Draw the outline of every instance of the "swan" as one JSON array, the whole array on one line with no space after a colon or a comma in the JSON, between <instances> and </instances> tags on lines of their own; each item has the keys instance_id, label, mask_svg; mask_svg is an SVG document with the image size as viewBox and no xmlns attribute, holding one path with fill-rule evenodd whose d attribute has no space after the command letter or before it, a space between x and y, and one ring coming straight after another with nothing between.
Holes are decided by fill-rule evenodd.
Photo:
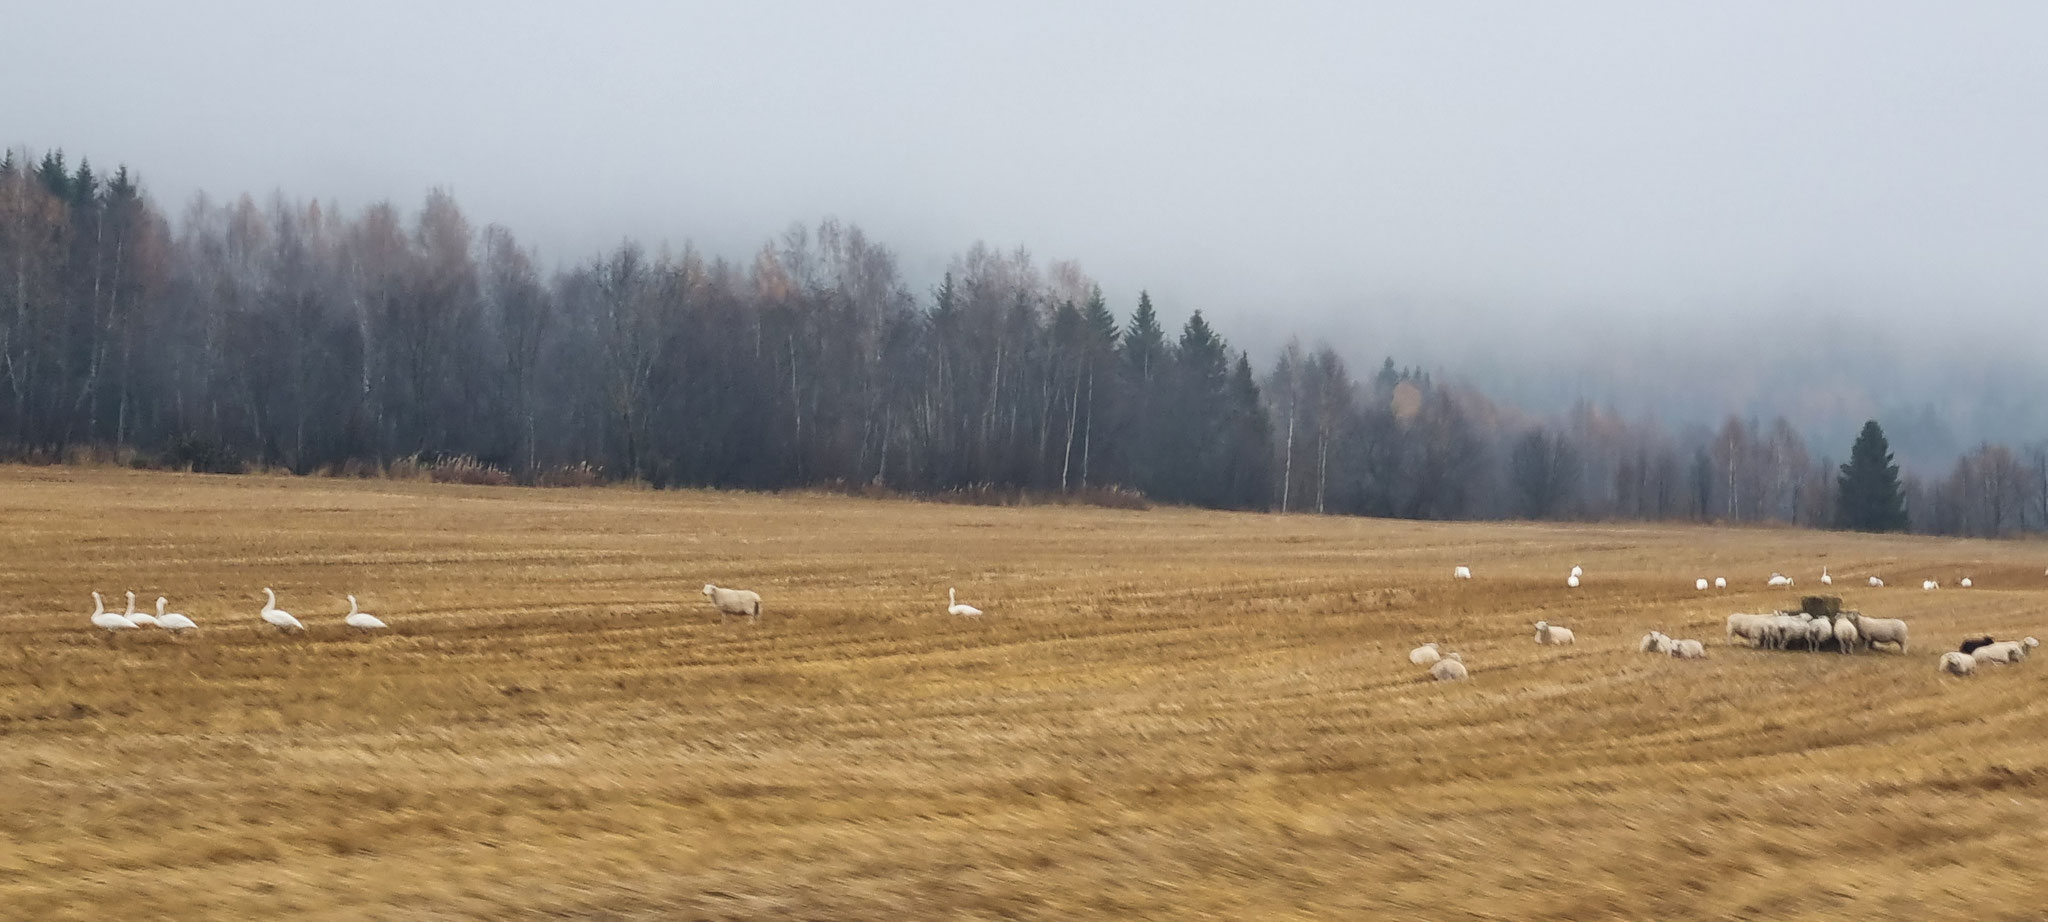
<instances>
[{"instance_id":1,"label":"swan","mask_svg":"<svg viewBox=\"0 0 2048 922\"><path fill-rule=\"evenodd\" d=\"M1823 573L1819 581L1824 585L1832 585L1832 578L1827 567L1824 566Z\"/></svg>"},{"instance_id":2,"label":"swan","mask_svg":"<svg viewBox=\"0 0 2048 922\"><path fill-rule=\"evenodd\" d=\"M384 630L388 626L380 619L370 614L359 611L356 598L348 594L347 598L350 604L350 611L344 620L346 625L361 631Z\"/></svg>"},{"instance_id":3,"label":"swan","mask_svg":"<svg viewBox=\"0 0 2048 922\"><path fill-rule=\"evenodd\" d=\"M1579 588L1581 582L1580 575L1576 572L1577 568L1575 566L1574 570L1575 572L1568 577L1567 584L1568 588Z\"/></svg>"},{"instance_id":4,"label":"swan","mask_svg":"<svg viewBox=\"0 0 2048 922\"><path fill-rule=\"evenodd\" d=\"M166 613L167 598L161 596L156 600L157 612L155 616L156 625L173 633L180 633L186 630L196 629L196 623L182 613Z\"/></svg>"},{"instance_id":5,"label":"swan","mask_svg":"<svg viewBox=\"0 0 2048 922\"><path fill-rule=\"evenodd\" d=\"M1570 575L1574 577L1579 577L1583 575L1582 567L1575 565L1571 568Z\"/></svg>"},{"instance_id":6,"label":"swan","mask_svg":"<svg viewBox=\"0 0 2048 922\"><path fill-rule=\"evenodd\" d=\"M1709 583L1707 579L1703 578L1698 578L1695 582L1695 588L1699 591L1704 591L1708 589Z\"/></svg>"},{"instance_id":7,"label":"swan","mask_svg":"<svg viewBox=\"0 0 2048 922\"><path fill-rule=\"evenodd\" d=\"M1714 581L1714 585L1716 589L1727 589L1727 582L1725 577L1716 577Z\"/></svg>"},{"instance_id":8,"label":"swan","mask_svg":"<svg viewBox=\"0 0 2048 922\"><path fill-rule=\"evenodd\" d=\"M127 611L122 615L136 627L142 627L147 626L152 627L159 626L157 621L152 615L135 611L135 594L132 590L126 593L128 603Z\"/></svg>"},{"instance_id":9,"label":"swan","mask_svg":"<svg viewBox=\"0 0 2048 922\"><path fill-rule=\"evenodd\" d=\"M91 623L96 627L112 632L134 629L138 626L123 615L105 611L101 594L94 590L92 594L95 602L95 611L91 617Z\"/></svg>"},{"instance_id":10,"label":"swan","mask_svg":"<svg viewBox=\"0 0 2048 922\"><path fill-rule=\"evenodd\" d=\"M1874 588L1882 588L1885 584L1881 578L1874 575L1868 578L1868 585Z\"/></svg>"},{"instance_id":11,"label":"swan","mask_svg":"<svg viewBox=\"0 0 2048 922\"><path fill-rule=\"evenodd\" d=\"M961 616L979 616L984 612L970 605L962 604L957 602L954 588L949 587L949 605L948 609L949 614Z\"/></svg>"},{"instance_id":12,"label":"swan","mask_svg":"<svg viewBox=\"0 0 2048 922\"><path fill-rule=\"evenodd\" d=\"M1973 587L1973 582L1971 578L1967 577L1963 577L1959 582L1959 586L1963 588L1969 588Z\"/></svg>"},{"instance_id":13,"label":"swan","mask_svg":"<svg viewBox=\"0 0 2048 922\"><path fill-rule=\"evenodd\" d=\"M275 608L275 592L267 586L264 590L267 598L266 603L260 613L261 618L266 622L276 627L282 632L298 631L302 633L305 629L302 623L288 612Z\"/></svg>"}]
</instances>

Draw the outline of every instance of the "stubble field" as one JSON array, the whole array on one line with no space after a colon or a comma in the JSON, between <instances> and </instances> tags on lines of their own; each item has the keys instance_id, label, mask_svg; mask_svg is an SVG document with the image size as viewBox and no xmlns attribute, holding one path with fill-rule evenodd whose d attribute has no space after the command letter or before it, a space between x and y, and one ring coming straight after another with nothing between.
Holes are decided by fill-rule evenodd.
<instances>
[{"instance_id":1,"label":"stubble field","mask_svg":"<svg viewBox=\"0 0 2048 922\"><path fill-rule=\"evenodd\" d=\"M800 496L504 488L0 467L0 919L1503 919L2039 919L2048 866L2048 664L1993 669L1967 681L1938 675L1933 660L1967 632L2048 636L2048 546L1680 527L1454 525L1153 510L997 509ZM1793 605L1826 564L1850 607L1912 623L1910 656L1763 652L1724 645L1725 614ZM101 636L88 626L91 590L170 599L202 624L197 636ZM767 599L761 623L722 623L698 590L706 582L754 588ZM1472 682L1431 684L1404 654L1427 639L1464 653ZM1648 627L1708 641L1709 660L1689 663L1633 652ZM266 585L311 628L303 638L266 634L255 617ZM389 636L355 637L339 624L348 592L393 625ZM1536 647L1529 625L1541 617L1577 630L1576 647ZM989 613L978 621L945 614L947 586ZM1920 592L1919 579L1967 576L1980 588ZM1773 569L1800 579L1792 593L1762 587ZM1719 574L1734 588L1699 594L1691 580ZM1563 587L1571 564L1587 568L1585 588Z\"/></svg>"}]
</instances>

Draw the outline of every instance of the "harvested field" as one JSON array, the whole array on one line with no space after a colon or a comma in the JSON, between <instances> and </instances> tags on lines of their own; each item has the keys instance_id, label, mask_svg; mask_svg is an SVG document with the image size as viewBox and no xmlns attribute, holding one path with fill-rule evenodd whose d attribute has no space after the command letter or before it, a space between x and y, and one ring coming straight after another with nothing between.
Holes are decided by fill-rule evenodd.
<instances>
[{"instance_id":1,"label":"harvested field","mask_svg":"<svg viewBox=\"0 0 2048 922\"><path fill-rule=\"evenodd\" d=\"M2048 847L2048 661L1943 677L1935 658L1967 634L2048 635L2048 546L2004 543L1680 527L1441 524L1190 512L964 507L828 497L526 489L0 467L0 907L3 919L1496 919L1935 919L2038 919ZM1808 654L1727 647L1721 625L1730 611L1796 607L1826 564L1847 606L1912 624L1911 654ZM101 635L88 626L92 591L169 598L202 625L197 636ZM1430 684L1405 653L1427 639L1464 653L1471 682ZM707 582L760 591L762 621L723 623L699 590ZM1649 627L1708 642L1708 660L1690 663L1634 652ZM255 616L266 585L311 628L304 637L269 634ZM393 627L388 636L356 637L339 623L350 592ZM1530 625L1540 618L1575 630L1576 646L1536 647ZM947 616L948 585L987 616ZM1695 592L1693 579L1726 575L1730 591ZM1763 588L1773 569L1799 579L1790 591ZM1978 585L1923 593L1921 578ZM1563 587L1570 565L1586 567L1585 588Z\"/></svg>"}]
</instances>

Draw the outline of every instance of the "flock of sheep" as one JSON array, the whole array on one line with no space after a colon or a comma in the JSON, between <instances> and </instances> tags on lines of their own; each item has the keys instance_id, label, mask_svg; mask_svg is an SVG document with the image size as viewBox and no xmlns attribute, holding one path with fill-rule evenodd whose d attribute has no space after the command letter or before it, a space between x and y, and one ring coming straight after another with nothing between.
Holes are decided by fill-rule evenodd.
<instances>
[{"instance_id":1,"label":"flock of sheep","mask_svg":"<svg viewBox=\"0 0 2048 922\"><path fill-rule=\"evenodd\" d=\"M1820 651L1833 650L1846 655L1884 645L1907 654L1910 631L1902 619L1869 617L1855 611L1839 611L1836 603L1819 612L1738 613L1727 616L1727 640L1731 645L1739 641L1759 649ZM1959 676L1972 675L1980 663L2018 664L2041 642L2030 636L2018 641L1998 641L1988 635L1964 641L1959 650L1944 653L1937 664L1940 671ZM1410 663L1428 668L1428 676L1438 681L1459 681L1470 677L1461 653L1443 651L1432 641L1409 651ZM1637 645L1641 652L1683 659L1705 659L1705 643L1695 639L1676 639L1653 628ZM1572 645L1576 638L1572 630L1542 620L1535 623L1535 642L1539 645ZM1794 585L1793 577L1773 572L1765 585L1780 589ZM1583 568L1573 565L1566 578L1567 588L1580 588L1584 575ZM1455 566L1452 579L1473 580L1470 566ZM1834 578L1825 566L1819 582L1831 586ZM1697 578L1694 589L1704 591L1711 585L1707 578ZM1923 580L1923 591L1941 588L1937 580ZM1712 588L1727 589L1726 577L1713 578ZM1873 575L1867 579L1870 587L1884 587L1883 579ZM1974 586L1973 580L1965 575L1957 584L1965 589Z\"/></svg>"}]
</instances>

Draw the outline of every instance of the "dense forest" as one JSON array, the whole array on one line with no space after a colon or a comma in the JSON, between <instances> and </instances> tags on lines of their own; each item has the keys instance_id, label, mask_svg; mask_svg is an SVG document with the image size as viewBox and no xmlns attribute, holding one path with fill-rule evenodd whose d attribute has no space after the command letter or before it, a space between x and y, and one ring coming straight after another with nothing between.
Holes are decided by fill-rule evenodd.
<instances>
[{"instance_id":1,"label":"dense forest","mask_svg":"<svg viewBox=\"0 0 2048 922\"><path fill-rule=\"evenodd\" d=\"M382 202L348 214L316 200L196 200L167 217L125 167L103 175L56 152L10 151L0 171L0 456L56 461L94 450L154 465L212 471L272 468L353 475L448 464L533 484L628 478L664 486L882 489L912 493L1069 494L1106 502L1125 496L1222 508L1426 518L1655 519L1836 525L1837 465L1814 454L1788 422L1730 419L1719 428L1678 431L1583 404L1557 417L1535 417L1437 373L1385 363L1360 375L1332 347L1291 345L1262 364L1236 349L1196 311L1172 325L1149 299L1112 307L1079 265L973 244L930 291L913 291L888 247L837 221L789 229L743 261L633 242L553 273L505 227L474 228L450 195L434 191L414 214ZM1943 476L1906 476L1903 497L1915 530L1991 536L2048 530L2048 445L1979 445Z\"/></svg>"}]
</instances>

